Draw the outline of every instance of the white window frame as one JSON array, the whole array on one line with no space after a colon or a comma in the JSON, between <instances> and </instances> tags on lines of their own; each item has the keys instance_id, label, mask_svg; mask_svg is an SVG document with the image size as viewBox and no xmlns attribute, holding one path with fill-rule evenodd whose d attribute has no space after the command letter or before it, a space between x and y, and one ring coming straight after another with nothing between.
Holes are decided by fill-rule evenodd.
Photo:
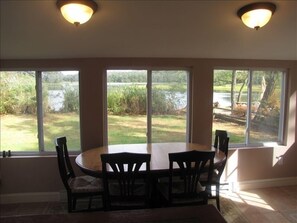
<instances>
[{"instance_id":1,"label":"white window frame","mask_svg":"<svg viewBox=\"0 0 297 223\"><path fill-rule=\"evenodd\" d=\"M44 137L43 111L42 84L42 73L45 72L49 72L70 71L74 71L74 70L78 72L78 76L80 75L80 71L77 69L72 69L44 70L24 70L14 69L10 69L8 70L0 70L2 72L15 72L30 71L35 72L35 78L36 100L37 115L36 113L37 120L37 133L38 147L36 151L11 151L13 156L32 156L36 155L40 156L44 156L56 154L56 151L51 151L45 150ZM69 154L79 154L81 151L81 144L80 147L76 150L70 150L68 149ZM54 143L54 138L53 141L53 147L55 146ZM81 138L81 132L79 137ZM80 118L80 114L79 112L79 116Z\"/></svg>"},{"instance_id":2,"label":"white window frame","mask_svg":"<svg viewBox=\"0 0 297 223\"><path fill-rule=\"evenodd\" d=\"M152 133L151 129L152 125L151 121L152 113L152 72L155 71L168 71L181 70L186 71L188 76L187 81L187 105L186 130L186 137L185 141L188 142L190 141L190 120L191 102L192 100L190 99L191 95L191 84L190 86L191 81L190 80L192 75L191 74L191 70L188 68L181 67L171 68L153 68L149 67L139 68L130 68L124 67L120 68L118 67L116 68L109 68L105 70L104 71L103 85L104 105L104 126L103 145L106 146L108 145L108 119L107 106L108 108L107 101L107 71L110 70L143 70L147 71L147 131L146 135L147 139L147 143L151 143L151 139Z\"/></svg>"},{"instance_id":3,"label":"white window frame","mask_svg":"<svg viewBox=\"0 0 297 223\"><path fill-rule=\"evenodd\" d=\"M280 113L280 118L278 130L278 141L276 142L271 142L273 143L277 143L277 145L284 145L284 136L285 114L286 95L287 77L287 70L286 70L282 68L260 68L262 67L256 68L230 68L226 67L222 68L217 67L213 69L213 75L215 70L228 70L233 71L240 70L244 70L248 72L248 82L247 87L248 85L247 106L246 122L245 137L245 142L243 143L235 143L233 144L232 142L229 144L231 148L246 147L255 147L264 146L265 148L266 143L250 143L250 136L251 114L251 108L252 102L251 98L252 92L252 87L251 83L252 83L253 72L258 71L275 71L282 72L281 95L280 108L281 106Z\"/></svg>"}]
</instances>

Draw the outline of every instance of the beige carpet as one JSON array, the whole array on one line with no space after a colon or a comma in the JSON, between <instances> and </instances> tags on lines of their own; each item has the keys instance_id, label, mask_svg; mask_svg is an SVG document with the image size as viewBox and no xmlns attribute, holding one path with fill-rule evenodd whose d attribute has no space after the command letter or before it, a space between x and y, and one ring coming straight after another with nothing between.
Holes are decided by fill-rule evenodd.
<instances>
[{"instance_id":1,"label":"beige carpet","mask_svg":"<svg viewBox=\"0 0 297 223\"><path fill-rule=\"evenodd\" d=\"M56 222L61 220L65 223L67 222L68 215L67 208L67 203L51 202L53 203L41 203L19 204L13 204L1 205L1 214L0 223L15 223L22 222L22 216L39 216L34 221L34 217L30 222L34 223L38 220L44 222ZM248 221L245 217L236 206L235 203L228 199L221 196L221 213L225 219L229 223L248 223ZM87 204L83 202L78 203L78 208L83 208ZM209 203L215 205L215 200L210 200ZM183 223L193 222L189 218L188 221ZM18 218L10 218L13 216ZM177 221L176 223L182 223Z\"/></svg>"}]
</instances>

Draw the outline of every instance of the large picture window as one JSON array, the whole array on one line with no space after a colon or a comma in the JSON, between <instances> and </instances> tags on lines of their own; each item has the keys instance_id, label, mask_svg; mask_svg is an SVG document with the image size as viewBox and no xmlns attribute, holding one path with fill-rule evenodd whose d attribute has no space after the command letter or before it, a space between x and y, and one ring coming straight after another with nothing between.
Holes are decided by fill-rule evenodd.
<instances>
[{"instance_id":1,"label":"large picture window","mask_svg":"<svg viewBox=\"0 0 297 223\"><path fill-rule=\"evenodd\" d=\"M223 129L227 130L230 136L230 144L255 145L264 145L271 142L283 144L284 95L285 73L279 70L222 70L216 69L214 71L213 94L213 132L217 129Z\"/></svg>"},{"instance_id":2,"label":"large picture window","mask_svg":"<svg viewBox=\"0 0 297 223\"><path fill-rule=\"evenodd\" d=\"M107 70L107 104L108 136L108 144L128 144L152 142L184 142L188 141L187 137L188 91L188 84L189 72L185 70Z\"/></svg>"},{"instance_id":3,"label":"large picture window","mask_svg":"<svg viewBox=\"0 0 297 223\"><path fill-rule=\"evenodd\" d=\"M67 136L69 150L80 150L79 98L79 83L78 79L79 75L78 71L54 71L49 72L37 71L0 71L1 79L1 101L0 105L1 121L1 150L11 150L11 152L32 152L55 151L54 140L57 136Z\"/></svg>"}]
</instances>

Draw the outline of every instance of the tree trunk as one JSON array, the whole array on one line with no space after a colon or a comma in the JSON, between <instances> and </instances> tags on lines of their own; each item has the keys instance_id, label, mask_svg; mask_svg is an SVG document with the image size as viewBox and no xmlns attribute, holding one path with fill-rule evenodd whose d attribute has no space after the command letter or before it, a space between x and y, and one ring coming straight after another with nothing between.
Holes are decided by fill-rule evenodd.
<instances>
[{"instance_id":1,"label":"tree trunk","mask_svg":"<svg viewBox=\"0 0 297 223\"><path fill-rule=\"evenodd\" d=\"M264 111L268 111L269 107L269 100L270 98L273 94L275 89L277 77L277 75L274 75L272 71L270 74L263 76L265 79L266 87L264 92L259 106L257 110L257 112L254 118L254 120L261 120ZM263 81L262 82L263 84Z\"/></svg>"},{"instance_id":2,"label":"tree trunk","mask_svg":"<svg viewBox=\"0 0 297 223\"><path fill-rule=\"evenodd\" d=\"M237 103L239 103L241 101L241 97L243 89L246 84L247 80L247 78L246 78L241 87L239 91L237 99Z\"/></svg>"},{"instance_id":3,"label":"tree trunk","mask_svg":"<svg viewBox=\"0 0 297 223\"><path fill-rule=\"evenodd\" d=\"M231 111L233 111L235 107L235 96L234 92L236 87L236 81L237 83L236 78L236 72L234 69L232 73L232 77L231 92Z\"/></svg>"}]
</instances>

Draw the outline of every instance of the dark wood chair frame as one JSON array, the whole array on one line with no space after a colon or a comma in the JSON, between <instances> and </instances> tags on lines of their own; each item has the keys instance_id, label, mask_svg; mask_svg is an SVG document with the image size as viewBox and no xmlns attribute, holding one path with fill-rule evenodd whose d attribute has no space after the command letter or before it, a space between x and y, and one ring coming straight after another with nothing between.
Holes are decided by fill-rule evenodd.
<instances>
[{"instance_id":1,"label":"dark wood chair frame","mask_svg":"<svg viewBox=\"0 0 297 223\"><path fill-rule=\"evenodd\" d=\"M197 189L200 182L200 175L205 171L208 175L208 181L210 182L212 176L214 165L214 161L215 151L189 151L187 152L173 153L169 154L169 176L168 205L171 206L188 205L192 205L207 204L208 200L208 191L204 191L197 193ZM183 189L184 189L182 193L173 193L173 178L177 176L183 181ZM189 198L189 202L183 202L180 204L174 204L174 198L180 199L185 199ZM194 202L192 198L195 196L199 198ZM177 163L179 168L174 168L174 163Z\"/></svg>"},{"instance_id":2,"label":"dark wood chair frame","mask_svg":"<svg viewBox=\"0 0 297 223\"><path fill-rule=\"evenodd\" d=\"M223 130L216 130L215 133L214 145L213 145L216 150L218 149L223 152L226 154L224 155L228 155L228 148L225 148L224 142L225 140L228 136L228 135L227 131Z\"/></svg>"},{"instance_id":3,"label":"dark wood chair frame","mask_svg":"<svg viewBox=\"0 0 297 223\"><path fill-rule=\"evenodd\" d=\"M150 166L151 154L144 154L132 153L122 152L124 153L106 154L101 155L102 166L102 170L104 186L104 204L105 210L120 210L127 209L148 208L150 205ZM139 180L143 180L142 182L145 190L143 195L139 195L134 193L135 188L139 182ZM109 188L110 184L117 184L119 191L119 195L112 195ZM142 204L138 204L136 205L132 202L137 200L138 202L140 199ZM113 205L113 201L117 201L117 205ZM140 169L144 165L146 169ZM131 202L131 205L128 203Z\"/></svg>"},{"instance_id":4,"label":"dark wood chair frame","mask_svg":"<svg viewBox=\"0 0 297 223\"><path fill-rule=\"evenodd\" d=\"M69 180L72 178L76 178L75 172L73 170L69 156L67 145L67 140L65 136L64 137L60 137L56 138L55 143L58 161L59 172L63 183L65 187L67 192L68 208L68 212L72 212L76 211L76 205L77 199L82 198L89 198L89 203L88 208L87 210L91 210L92 200L93 196L103 196L103 191L97 192L82 192L78 193L72 191L69 184ZM81 211L85 211L86 210L81 210Z\"/></svg>"},{"instance_id":5,"label":"dark wood chair frame","mask_svg":"<svg viewBox=\"0 0 297 223\"><path fill-rule=\"evenodd\" d=\"M228 157L229 143L229 139L227 131L223 130L217 130L216 129L215 134L214 146L217 152L219 150L225 153L226 158L219 166L215 168L216 174L214 174L210 185L208 185L208 190L211 191L211 186L214 185L216 189L215 190L215 195L210 194L209 198L212 199L216 199L216 204L219 211L220 211L220 188L222 184L220 183L220 179L221 177L227 162ZM206 184L206 182L203 183Z\"/></svg>"}]
</instances>

